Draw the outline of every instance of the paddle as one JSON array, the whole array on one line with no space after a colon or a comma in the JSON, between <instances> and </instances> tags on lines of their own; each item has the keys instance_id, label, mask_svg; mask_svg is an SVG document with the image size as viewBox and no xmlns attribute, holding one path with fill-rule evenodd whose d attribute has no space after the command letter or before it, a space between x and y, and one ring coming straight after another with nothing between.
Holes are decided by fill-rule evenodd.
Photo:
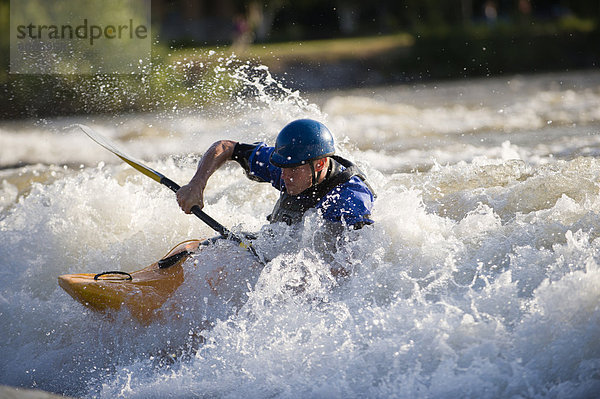
<instances>
[{"instance_id":1,"label":"paddle","mask_svg":"<svg viewBox=\"0 0 600 399\"><path fill-rule=\"evenodd\" d=\"M84 133L94 141L117 156L135 169L147 176L171 189L174 193L180 189L180 186L176 183L162 174L144 165L140 162L125 154L116 148L103 136L93 130L89 127L81 124L76 124ZM251 245L240 238L204 212L196 205L191 208L192 213L221 235L221 237L232 240L238 243L243 247L247 249L260 260L259 256Z\"/></svg>"}]
</instances>

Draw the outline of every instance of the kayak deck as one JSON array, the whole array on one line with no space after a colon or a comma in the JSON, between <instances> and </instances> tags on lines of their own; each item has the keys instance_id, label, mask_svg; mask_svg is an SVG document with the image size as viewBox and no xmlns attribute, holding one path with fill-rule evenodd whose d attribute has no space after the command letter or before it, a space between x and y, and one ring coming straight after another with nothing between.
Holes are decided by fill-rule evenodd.
<instances>
[{"instance_id":1,"label":"kayak deck","mask_svg":"<svg viewBox=\"0 0 600 399\"><path fill-rule=\"evenodd\" d=\"M178 244L160 260L145 268L131 273L113 272L108 272L97 274L90 273L70 274L58 276L59 285L72 297L91 309L98 311L117 310L123 307L127 308L133 317L143 323L147 323L156 317L155 313L180 286L184 281L183 263L200 247L201 240L190 240Z\"/></svg>"}]
</instances>

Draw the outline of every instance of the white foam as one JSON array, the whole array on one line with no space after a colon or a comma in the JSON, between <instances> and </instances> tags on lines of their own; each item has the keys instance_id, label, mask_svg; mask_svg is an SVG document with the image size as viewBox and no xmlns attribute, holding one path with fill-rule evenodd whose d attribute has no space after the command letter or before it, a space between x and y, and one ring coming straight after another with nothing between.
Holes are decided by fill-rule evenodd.
<instances>
[{"instance_id":1,"label":"white foam","mask_svg":"<svg viewBox=\"0 0 600 399\"><path fill-rule=\"evenodd\" d=\"M600 163L588 153L578 154L576 141L592 148L595 138L589 133L599 118L591 105L597 89L562 92L545 89L518 101L507 120L490 109L478 109L462 104L423 109L418 106L340 98L329 103L327 119L335 133L341 153L359 162L379 196L373 214L376 224L342 236L345 245L327 259L319 252L319 218L307 218L301 237L293 236L290 228L275 226L272 240L264 232L256 246L272 259L257 277L242 273L230 288L231 300L223 302L196 296L205 281L198 267L216 267L233 258L233 268L244 267L253 257L224 243L186 265L186 284L167 303L167 319L145 326L134 324L126 312L115 313L111 321L82 307L58 287L56 277L62 273L103 271L108 268L132 271L155 261L180 240L213 236L211 229L178 209L172 192L126 166L105 158L101 151L93 155L69 133L56 137L32 127L29 138L52 137L74 162L82 153L96 160L93 165L61 167L41 165L5 170L0 173L0 335L0 383L36 387L77 396L106 398L219 397L480 397L592 397L599 391L600 345L599 203ZM197 155L224 131L238 139L271 140L287 118L313 108L295 100L275 101L262 96L248 110L218 118L193 117L163 122L167 129L147 120L139 125L124 119L125 127L97 120L95 126L125 149L181 184L195 172ZM235 231L259 231L278 194L267 184L251 183L235 165L218 171L206 190L206 212ZM334 280L328 267L344 263L353 273L347 280ZM571 129L566 120L579 114L588 127ZM556 113L551 127L536 122ZM411 165L422 162L424 168L410 173ZM476 125L476 135L460 132ZM40 161L55 163L58 153Z\"/></svg>"}]
</instances>

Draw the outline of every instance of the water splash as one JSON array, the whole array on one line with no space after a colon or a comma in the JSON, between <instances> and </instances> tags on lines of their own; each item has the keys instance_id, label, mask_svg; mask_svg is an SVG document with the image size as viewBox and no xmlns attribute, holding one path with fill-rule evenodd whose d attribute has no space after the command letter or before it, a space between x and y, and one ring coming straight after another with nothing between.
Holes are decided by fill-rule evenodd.
<instances>
[{"instance_id":1,"label":"water splash","mask_svg":"<svg viewBox=\"0 0 600 399\"><path fill-rule=\"evenodd\" d=\"M327 116L267 73L243 63L228 79L240 82L227 108L204 109L200 116L183 113L164 119L161 114L96 120L93 126L154 168L182 183L194 173L197 158L189 151L203 151L215 138L270 141L289 118L307 114L322 117L334 132L341 152L359 162L379 196L373 214L376 224L341 236L338 251L326 258L319 250L319 219L308 217L299 239L285 226L275 226L272 241L263 235L259 247L273 256L249 287L241 274L236 298L217 305L195 294L202 280L197 268L221 266L226 252L237 268L248 263L248 255L223 245L186 264L186 286L167 302L166 318L147 327L136 325L125 311L106 318L85 309L59 289L55 277L61 273L105 270L108 265L130 272L154 261L180 240L212 236L212 230L179 211L171 192L57 128L73 120L56 120L18 132L4 125L0 138L29 134L44 163L70 164L63 166L32 165L0 171L0 232L0 332L5 339L1 345L0 381L6 384L35 387L82 397L433 397L593 397L600 388L600 308L599 165L593 151L598 123L589 99L598 87L551 97L533 83L535 95L528 94L526 81L513 113L544 118L564 112L567 120L584 110L576 128L554 116L551 126L530 124L528 117L487 122L471 104L405 108L400 101L383 100L369 106L350 108L355 99L325 101ZM248 181L238 167L219 169L206 192L207 212L234 231L259 231L278 194L271 187ZM52 136L69 162L59 161L38 142ZM335 279L329 267L339 262L353 270L347 278ZM466 127L473 123L483 124L472 136ZM454 127L435 114L453 118ZM90 153L90 165L78 165ZM440 102L435 90L430 100ZM409 123L419 134L404 128Z\"/></svg>"}]
</instances>

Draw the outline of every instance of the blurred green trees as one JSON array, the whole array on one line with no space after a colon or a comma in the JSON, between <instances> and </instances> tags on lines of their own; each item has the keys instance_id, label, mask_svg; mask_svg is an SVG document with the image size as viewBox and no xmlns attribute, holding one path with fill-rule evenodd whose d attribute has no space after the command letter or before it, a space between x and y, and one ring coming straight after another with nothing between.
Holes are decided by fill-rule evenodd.
<instances>
[{"instance_id":1,"label":"blurred green trees","mask_svg":"<svg viewBox=\"0 0 600 399\"><path fill-rule=\"evenodd\" d=\"M247 62L259 62L283 71L292 64L296 68L327 68L328 63L350 63L362 73L375 73L387 82L497 75L502 73L533 72L597 67L600 55L597 50L599 38L600 1L576 0L415 0L223 0L218 4L205 0L193 0L197 14L194 18L183 12L192 4L191 0L153 0L153 31L152 65L143 75L16 75L8 73L10 37L9 11L10 0L0 0L0 119L79 113L109 113L194 108L210 102L219 102L236 93L239 83L219 68L225 65L234 69ZM221 37L204 40L198 30L195 37L184 29L169 33L169 25L196 26L211 22L211 18L229 23ZM242 28L247 34L242 45L229 48ZM304 42L302 53L291 41ZM350 80L339 77L338 85L348 85ZM234 48L239 58L227 58ZM347 40L357 40L348 51ZM261 55L260 62L251 60Z\"/></svg>"}]
</instances>

